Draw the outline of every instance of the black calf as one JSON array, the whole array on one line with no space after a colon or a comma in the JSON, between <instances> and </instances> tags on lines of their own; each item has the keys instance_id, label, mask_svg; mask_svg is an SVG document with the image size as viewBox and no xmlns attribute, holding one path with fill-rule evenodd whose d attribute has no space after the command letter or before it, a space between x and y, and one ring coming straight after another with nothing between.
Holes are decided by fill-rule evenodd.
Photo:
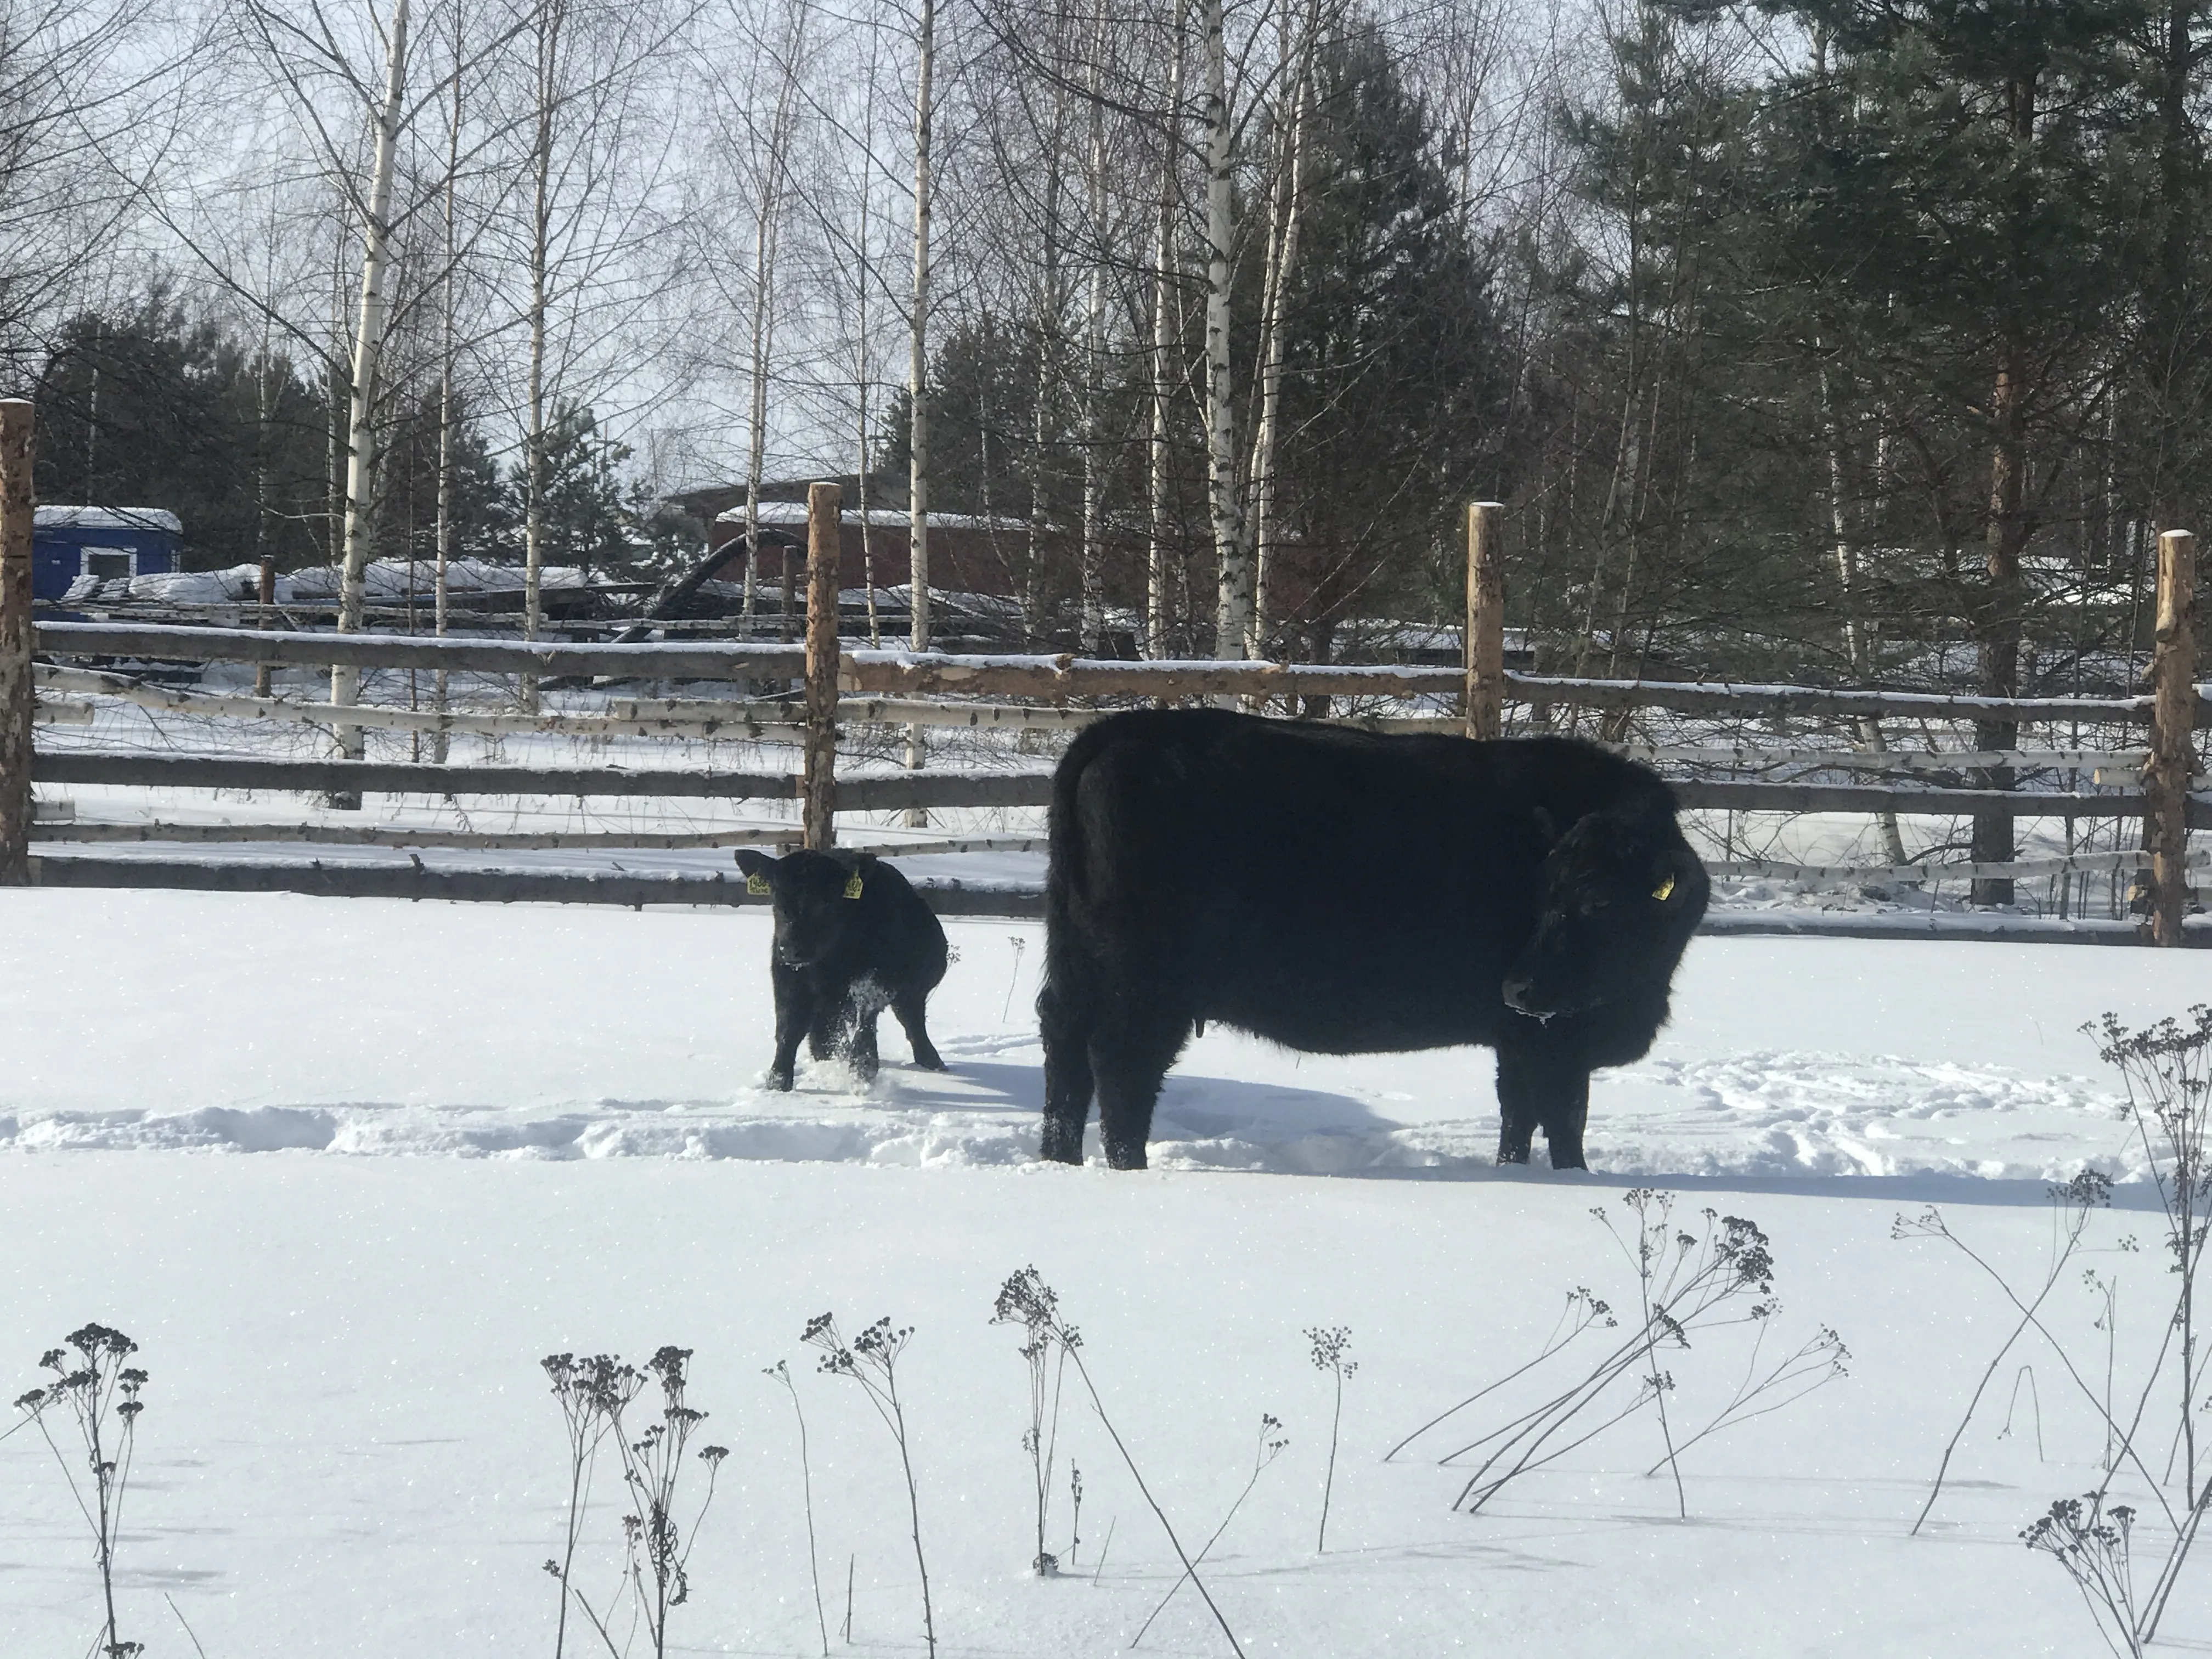
<instances>
[{"instance_id":1,"label":"black calf","mask_svg":"<svg viewBox=\"0 0 2212 1659\"><path fill-rule=\"evenodd\" d=\"M773 1089L790 1090L799 1045L805 1037L815 1059L847 1055L865 1080L878 1070L877 1018L888 1006L909 1038L915 1065L932 1071L945 1068L925 1028L926 999L945 975L948 949L942 927L921 897L896 870L869 855L794 852L780 860L745 848L736 854L751 890L773 896L774 927L771 967L776 1020L775 1054L766 1080Z\"/></svg>"}]
</instances>

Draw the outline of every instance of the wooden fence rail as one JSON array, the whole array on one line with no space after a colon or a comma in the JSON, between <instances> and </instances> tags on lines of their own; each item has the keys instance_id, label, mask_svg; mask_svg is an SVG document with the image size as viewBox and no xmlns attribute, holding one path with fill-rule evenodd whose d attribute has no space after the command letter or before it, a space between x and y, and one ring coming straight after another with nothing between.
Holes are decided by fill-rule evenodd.
<instances>
[{"instance_id":1,"label":"wooden fence rail","mask_svg":"<svg viewBox=\"0 0 2212 1659\"><path fill-rule=\"evenodd\" d=\"M610 679L798 680L805 672L804 648L781 644L700 643L599 644L39 622L36 648L47 655L422 669ZM880 696L1015 695L1055 700L1104 696L1164 699L1326 696L1359 697L1435 696L1455 702L1464 696L1465 672L1445 666L1098 660L1062 656L966 656L854 649L840 651L840 692ZM1510 699L1597 708L1654 708L1686 714L1952 720L2003 718L2023 723L2146 724L2154 698L1993 698L1948 693L1878 692L1781 684L1595 680L1504 672Z\"/></svg>"},{"instance_id":2,"label":"wooden fence rail","mask_svg":"<svg viewBox=\"0 0 2212 1659\"><path fill-rule=\"evenodd\" d=\"M37 782L82 786L424 795L684 798L729 800L802 799L801 779L781 774L707 773L675 769L555 768L439 765L403 763L265 760L242 757L40 750L33 755L30 776ZM836 810L848 811L915 808L997 808L1045 805L1049 800L1049 774L952 774L843 778L836 781Z\"/></svg>"},{"instance_id":3,"label":"wooden fence rail","mask_svg":"<svg viewBox=\"0 0 2212 1659\"><path fill-rule=\"evenodd\" d=\"M1852 771L2081 770L2144 786L2101 793L1687 779L1674 786L1684 806L1736 811L2146 820L2157 941L2182 942L2190 829L2212 826L2212 800L2191 794L2194 732L2212 708L2196 679L2194 538L2180 531L2161 536L2154 696L2009 698L1770 684L1599 681L1504 670L1503 507L1480 502L1469 509L1466 660L1460 667L1097 660L1066 655L968 655L849 648L836 635L836 488L817 485L810 499L809 623L805 645L674 641L602 644L33 619L29 601L31 410L0 402L0 885L30 880L31 783L306 793L356 803L364 793L430 796L657 797L802 802L806 844L831 845L836 811L1042 806L1049 798L1045 773L836 776L840 722L1065 727L1097 717L1099 699L1345 698L1414 704L1401 715L1367 715L1377 729L1502 732L1506 704L1847 722L1907 720L2148 728L2125 748L1912 756L1709 744L1655 746L1650 758L1717 765L1788 765ZM319 725L356 738L360 727L587 737L795 734L804 741L802 775L652 769L466 766L34 750L35 682L59 692L113 697L178 714ZM804 683L805 701L616 698L604 714L461 714L315 704L148 686L76 667L33 667L33 649L48 657L404 670L622 682ZM453 896L520 896L489 873L435 872ZM240 874L187 878L166 866L135 861L135 882L166 868L179 885L249 882ZM386 832L321 828L291 837L380 845ZM609 844L519 830L504 845L556 847ZM278 826L201 826L188 838L259 837ZM648 833L623 838L632 847L729 844ZM45 859L61 881L90 879L88 860ZM49 702L45 719L90 720L97 705ZM100 837L183 831L179 826L86 826ZM489 846L483 838L441 842L427 830L404 845ZM1020 708L971 701L985 696L1036 699Z\"/></svg>"}]
</instances>

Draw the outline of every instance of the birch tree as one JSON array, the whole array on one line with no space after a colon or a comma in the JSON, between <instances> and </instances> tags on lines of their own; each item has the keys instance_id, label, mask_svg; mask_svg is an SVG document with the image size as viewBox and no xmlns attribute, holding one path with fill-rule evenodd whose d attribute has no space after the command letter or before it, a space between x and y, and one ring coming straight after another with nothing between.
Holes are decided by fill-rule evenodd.
<instances>
[{"instance_id":1,"label":"birch tree","mask_svg":"<svg viewBox=\"0 0 2212 1659\"><path fill-rule=\"evenodd\" d=\"M1175 371L1177 227L1181 215L1181 179L1188 0L1173 0L1168 90L1158 144L1151 312L1151 351L1149 368L1150 429L1147 447L1147 512L1146 650L1155 659L1170 656L1170 550L1172 544L1172 485L1169 456L1178 377Z\"/></svg>"},{"instance_id":2,"label":"birch tree","mask_svg":"<svg viewBox=\"0 0 2212 1659\"><path fill-rule=\"evenodd\" d=\"M1303 198L1302 182L1305 131L1312 95L1312 58L1320 27L1320 0L1313 0L1295 14L1296 0L1284 0L1279 15L1279 61L1283 69L1277 100L1276 149L1263 276L1257 381L1259 403L1249 471L1255 555L1254 595L1244 641L1246 656L1265 655L1270 642L1270 584L1281 529L1277 508L1276 461L1282 407L1284 308L1296 262Z\"/></svg>"},{"instance_id":3,"label":"birch tree","mask_svg":"<svg viewBox=\"0 0 2212 1659\"><path fill-rule=\"evenodd\" d=\"M1231 317L1234 270L1233 133L1224 0L1200 0L1205 97L1203 121L1206 179L1205 229L1207 257L1205 328L1205 427L1206 438L1208 514L1217 566L1217 599L1214 655L1223 659L1243 657L1252 599L1252 568L1245 536L1231 372Z\"/></svg>"},{"instance_id":4,"label":"birch tree","mask_svg":"<svg viewBox=\"0 0 2212 1659\"><path fill-rule=\"evenodd\" d=\"M385 90L378 121L365 207L359 316L354 336L348 421L343 554L337 627L341 633L361 630L366 613L366 570L371 547L375 434L372 419L387 313L386 294L391 236L390 214L405 88L409 0L396 0L389 30ZM360 669L340 665L331 670L331 701L342 708L359 701ZM365 753L363 729L341 722L336 729L341 757L358 760ZM357 809L362 802L357 792L332 796L331 805Z\"/></svg>"},{"instance_id":5,"label":"birch tree","mask_svg":"<svg viewBox=\"0 0 2212 1659\"><path fill-rule=\"evenodd\" d=\"M930 643L929 571L927 543L929 404L927 352L931 309L932 123L936 46L936 0L921 0L916 41L916 87L914 134L913 275L908 372L909 444L910 646L916 653L928 650ZM908 727L908 765L918 764L921 739L921 727Z\"/></svg>"}]
</instances>

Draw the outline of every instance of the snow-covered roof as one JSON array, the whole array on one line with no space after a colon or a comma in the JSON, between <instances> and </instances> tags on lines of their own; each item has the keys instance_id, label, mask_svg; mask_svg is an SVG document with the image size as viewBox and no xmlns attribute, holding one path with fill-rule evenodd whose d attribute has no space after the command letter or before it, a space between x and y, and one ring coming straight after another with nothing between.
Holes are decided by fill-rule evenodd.
<instances>
[{"instance_id":1,"label":"snow-covered roof","mask_svg":"<svg viewBox=\"0 0 2212 1659\"><path fill-rule=\"evenodd\" d=\"M926 515L928 526L934 529L977 529L1015 532L1026 530L1028 520L1000 515L981 515L933 512ZM805 502L763 501L759 504L758 522L778 527L805 525L809 515ZM866 514L866 522L872 527L902 530L909 527L910 515L906 510L871 509ZM742 525L745 520L745 509L742 504L717 514L715 523ZM842 523L858 526L864 516L856 509L848 509L841 514Z\"/></svg>"},{"instance_id":2,"label":"snow-covered roof","mask_svg":"<svg viewBox=\"0 0 2212 1659\"><path fill-rule=\"evenodd\" d=\"M64 597L70 602L156 602L172 604L252 603L258 599L259 566L243 562L222 570L144 574L133 577L79 576ZM429 561L376 560L364 568L365 588L370 602L400 602L410 593L428 594L434 582L434 567ZM458 558L448 564L449 589L458 596L520 591L526 581L523 567ZM334 567L312 567L277 576L276 600L279 605L334 600L339 596L340 574ZM585 586L583 572L578 567L548 566L542 568L542 586L548 591Z\"/></svg>"},{"instance_id":3,"label":"snow-covered roof","mask_svg":"<svg viewBox=\"0 0 2212 1659\"><path fill-rule=\"evenodd\" d=\"M34 524L40 526L102 530L122 529L159 529L173 534L181 534L181 521L176 514L165 509L145 507L110 508L82 506L44 506L35 508Z\"/></svg>"}]
</instances>

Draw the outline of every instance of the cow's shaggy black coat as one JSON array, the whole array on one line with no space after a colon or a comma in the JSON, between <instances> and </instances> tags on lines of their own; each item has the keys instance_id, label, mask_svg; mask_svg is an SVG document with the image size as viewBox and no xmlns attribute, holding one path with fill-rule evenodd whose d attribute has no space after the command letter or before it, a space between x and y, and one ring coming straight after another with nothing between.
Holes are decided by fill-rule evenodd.
<instances>
[{"instance_id":1,"label":"cow's shaggy black coat","mask_svg":"<svg viewBox=\"0 0 2212 1659\"><path fill-rule=\"evenodd\" d=\"M915 1064L931 1071L945 1066L926 1030L926 999L945 975L948 947L942 927L926 902L896 869L868 855L794 852L779 860L747 848L736 855L750 884L765 884L772 894L775 922L770 968L776 1020L775 1053L767 1080L775 1089L790 1090L799 1045L804 1037L814 1059L848 1056L863 1078L872 1079L878 1068L877 1019L889 1006L909 1039Z\"/></svg>"},{"instance_id":2,"label":"cow's shaggy black coat","mask_svg":"<svg viewBox=\"0 0 2212 1659\"><path fill-rule=\"evenodd\" d=\"M1479 743L1448 736L1382 736L1204 709L1117 714L1082 732L1056 771L1051 810L1046 984L1038 1002L1045 1058L1044 1157L1077 1163L1094 1091L1109 1164L1141 1169L1160 1082L1194 1028L1213 1020L1307 1052L1352 1054L1483 1043L1497 1049L1502 1162L1525 1162L1540 1127L1556 1168L1581 1167L1590 1071L1640 1058L1668 1017L1670 979L1710 895L1706 873L1679 830L1672 792L1651 771L1580 741L1547 738Z\"/></svg>"}]
</instances>

